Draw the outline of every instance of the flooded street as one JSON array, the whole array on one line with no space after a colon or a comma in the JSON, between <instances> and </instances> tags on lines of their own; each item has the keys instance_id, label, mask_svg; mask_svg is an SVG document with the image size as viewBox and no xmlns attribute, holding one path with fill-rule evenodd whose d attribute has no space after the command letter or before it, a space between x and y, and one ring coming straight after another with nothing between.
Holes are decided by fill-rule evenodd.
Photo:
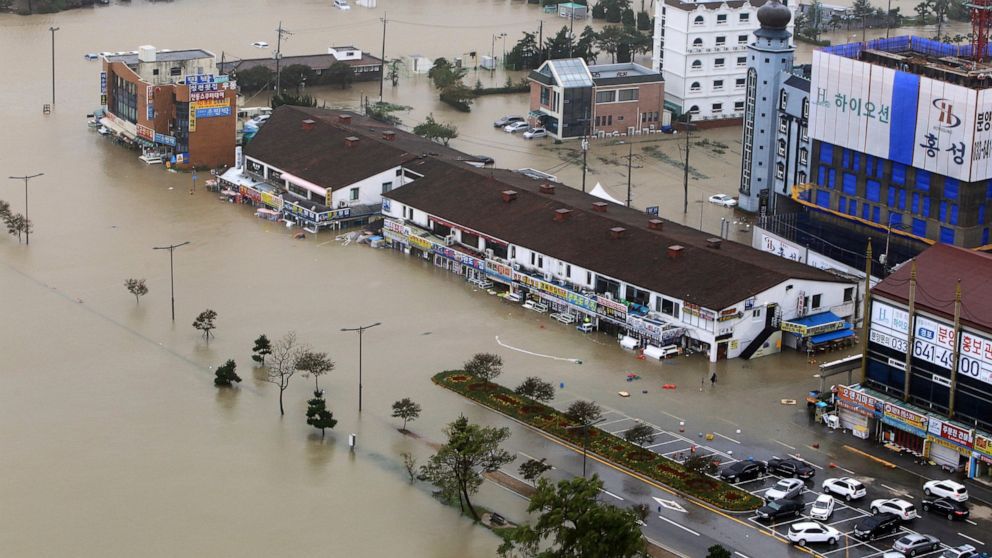
<instances>
[{"instance_id":1,"label":"flooded street","mask_svg":"<svg viewBox=\"0 0 992 558\"><path fill-rule=\"evenodd\" d=\"M30 217L35 227L29 248L9 235L0 238L0 471L0 548L4 556L332 556L493 557L498 539L433 499L427 486L409 484L399 454L409 451L425 462L444 425L463 412L476 420L502 425L500 419L429 382L435 372L456 367L476 351L498 351L507 363L502 383L514 385L529 374L566 384L566 392L615 404L627 372L637 372L649 394L623 401L624 411L660 422L663 412L743 426L743 441L765 423L793 435L806 427L801 411L776 404L784 390L797 396L810 386L815 368L795 353L753 362L711 365L696 357L663 364L637 361L604 335L588 336L469 288L460 278L392 252L338 244L328 233L297 241L286 227L253 218L249 208L226 204L202 189L189 196L190 176L139 163L135 153L111 144L86 127L85 116L99 104L99 64L82 59L85 52L132 50L145 43L162 48L200 47L230 56L259 56L249 42L273 39L279 20L294 33L282 51L288 55L322 51L331 45L351 44L378 54L382 11L389 11L387 56L488 54L493 33L508 32L507 49L543 17L546 35L564 22L520 1L380 0L378 10L334 11L327 1L183 0L165 3L143 2L33 17L0 15L0 46L7 54L0 96L0 170L7 175L45 173L30 184ZM470 114L455 113L438 102L425 76L405 76L397 88L386 86L386 100L415 107L401 117L411 126L431 113L460 127L459 150L493 155L500 166L547 169L574 186L581 182L571 145L532 144L492 129L491 121L504 113L525 112L525 96L481 97ZM634 206L662 205L662 215L717 231L721 218L735 219L729 210L695 202L702 195L736 190L740 148L739 128L705 133L729 146L724 155L705 147L694 151L700 176L691 186L688 216L683 216L677 137L652 138L634 174ZM304 422L305 400L312 390L310 380L295 376L286 394L287 415L279 418L277 388L252 378L251 343L262 332L275 339L290 330L338 363L323 383L338 425L324 440ZM599 143L590 156L590 187L600 180L618 199L626 192L625 147ZM389 406L405 396L423 404L423 416L409 427L424 440L400 436ZM364 338L364 415L357 413L357 338L338 330L378 321L383 323ZM522 520L525 502L487 482L479 502ZM358 107L361 94L378 95L378 84L357 84L349 90L316 91L330 105ZM211 369L234 357L244 382L235 390L216 390ZM61 27L56 35L57 99L55 114L42 116L42 105L50 101L50 26ZM206 344L190 324L205 307L219 312L216 337ZM169 256L153 247L186 241L175 253L176 323L169 321ZM0 180L0 198L23 211L23 182ZM150 291L137 306L122 284L129 277L146 277ZM496 340L537 353L581 359L584 365L539 358L497 345ZM714 369L721 379L717 389L694 389ZM661 381L685 385L677 392L660 392ZM348 451L348 433L358 433L357 451ZM507 76L499 72L482 83L502 83Z\"/></svg>"}]
</instances>

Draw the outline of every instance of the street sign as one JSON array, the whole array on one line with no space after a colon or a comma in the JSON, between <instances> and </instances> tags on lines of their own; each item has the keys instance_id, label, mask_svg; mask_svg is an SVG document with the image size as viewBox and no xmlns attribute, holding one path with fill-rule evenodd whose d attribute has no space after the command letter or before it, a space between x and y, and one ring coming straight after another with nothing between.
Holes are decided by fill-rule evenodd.
<instances>
[{"instance_id":1,"label":"street sign","mask_svg":"<svg viewBox=\"0 0 992 558\"><path fill-rule=\"evenodd\" d=\"M652 497L658 504L667 509L677 511L683 513L687 513L687 510L680 505L674 500L664 500L656 497Z\"/></svg>"}]
</instances>

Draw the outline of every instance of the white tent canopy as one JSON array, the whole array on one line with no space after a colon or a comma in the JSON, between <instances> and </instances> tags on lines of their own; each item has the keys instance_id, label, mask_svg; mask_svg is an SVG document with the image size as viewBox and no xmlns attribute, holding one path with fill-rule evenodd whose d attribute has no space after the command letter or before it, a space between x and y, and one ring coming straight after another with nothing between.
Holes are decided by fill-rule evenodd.
<instances>
[{"instance_id":1,"label":"white tent canopy","mask_svg":"<svg viewBox=\"0 0 992 558\"><path fill-rule=\"evenodd\" d=\"M596 185L590 192L591 195L612 203L619 205L624 205L622 202L616 199L609 194L602 186L598 181Z\"/></svg>"}]
</instances>

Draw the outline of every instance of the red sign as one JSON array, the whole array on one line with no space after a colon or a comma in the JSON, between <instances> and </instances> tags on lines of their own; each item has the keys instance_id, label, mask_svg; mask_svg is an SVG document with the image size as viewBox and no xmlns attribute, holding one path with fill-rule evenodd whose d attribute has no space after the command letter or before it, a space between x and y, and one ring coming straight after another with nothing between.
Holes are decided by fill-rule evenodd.
<instances>
[{"instance_id":1,"label":"red sign","mask_svg":"<svg viewBox=\"0 0 992 558\"><path fill-rule=\"evenodd\" d=\"M941 426L941 437L948 440L965 447L972 448L973 444L972 430L966 430L949 423L944 422Z\"/></svg>"},{"instance_id":2,"label":"red sign","mask_svg":"<svg viewBox=\"0 0 992 558\"><path fill-rule=\"evenodd\" d=\"M865 416L873 416L881 403L880 400L863 392L854 390L844 386L838 386L836 394L838 405L846 409L856 412Z\"/></svg>"}]
</instances>

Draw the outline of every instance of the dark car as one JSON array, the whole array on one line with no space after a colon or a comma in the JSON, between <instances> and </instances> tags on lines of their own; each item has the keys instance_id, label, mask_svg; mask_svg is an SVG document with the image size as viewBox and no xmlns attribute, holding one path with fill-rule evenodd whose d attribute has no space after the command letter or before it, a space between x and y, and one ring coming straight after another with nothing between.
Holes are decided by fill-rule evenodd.
<instances>
[{"instance_id":1,"label":"dark car","mask_svg":"<svg viewBox=\"0 0 992 558\"><path fill-rule=\"evenodd\" d=\"M749 460L738 461L724 467L720 472L720 478L725 481L730 482L749 480L755 479L765 474L767 468L764 462Z\"/></svg>"},{"instance_id":2,"label":"dark car","mask_svg":"<svg viewBox=\"0 0 992 558\"><path fill-rule=\"evenodd\" d=\"M784 517L798 517L804 506L803 502L799 500L783 499L776 500L758 509L755 513L759 519L773 520Z\"/></svg>"},{"instance_id":3,"label":"dark car","mask_svg":"<svg viewBox=\"0 0 992 558\"><path fill-rule=\"evenodd\" d=\"M888 512L884 512L878 514L866 517L856 524L853 532L854 536L862 540L872 540L884 535L889 534L899 529L901 521L898 515Z\"/></svg>"},{"instance_id":4,"label":"dark car","mask_svg":"<svg viewBox=\"0 0 992 558\"><path fill-rule=\"evenodd\" d=\"M968 518L970 513L968 508L964 503L944 498L939 498L935 499L923 499L921 504L922 510L946 516L950 520L964 519Z\"/></svg>"},{"instance_id":5,"label":"dark car","mask_svg":"<svg viewBox=\"0 0 992 558\"><path fill-rule=\"evenodd\" d=\"M780 459L776 458L768 461L767 466L768 471L786 477L795 477L803 479L808 479L813 477L815 473L814 468L805 462L794 458Z\"/></svg>"}]
</instances>

